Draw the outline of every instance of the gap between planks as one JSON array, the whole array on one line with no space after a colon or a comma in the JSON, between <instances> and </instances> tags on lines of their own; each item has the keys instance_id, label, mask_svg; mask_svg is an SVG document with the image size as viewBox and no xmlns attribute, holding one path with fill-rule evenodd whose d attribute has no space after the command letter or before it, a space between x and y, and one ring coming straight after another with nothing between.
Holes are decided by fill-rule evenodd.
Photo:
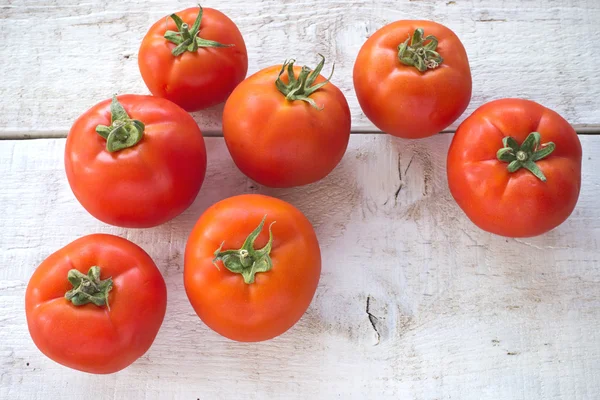
<instances>
[{"instance_id":1,"label":"gap between planks","mask_svg":"<svg viewBox=\"0 0 600 400\"><path fill-rule=\"evenodd\" d=\"M68 131L61 130L27 131L20 131L0 130L0 140L17 140L40 139L49 139L66 138ZM573 125L576 131L580 135L600 135L600 125ZM384 132L367 128L356 128L351 131L351 134L355 135L372 134L382 134ZM222 137L222 131L207 129L202 131L204 137ZM450 129L439 132L442 134L454 133L456 129Z\"/></svg>"}]
</instances>

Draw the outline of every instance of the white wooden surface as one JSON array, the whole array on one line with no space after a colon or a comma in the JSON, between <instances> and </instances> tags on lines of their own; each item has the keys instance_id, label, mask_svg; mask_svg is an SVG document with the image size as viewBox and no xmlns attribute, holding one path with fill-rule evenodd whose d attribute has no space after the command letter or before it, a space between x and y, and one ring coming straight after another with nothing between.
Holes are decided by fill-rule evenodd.
<instances>
[{"instance_id":1,"label":"white wooden surface","mask_svg":"<svg viewBox=\"0 0 600 400\"><path fill-rule=\"evenodd\" d=\"M597 0L391 0L206 0L203 5L220 9L237 23L245 39L249 54L249 74L292 57L314 67L318 51L337 64L333 81L347 97L351 109L354 131L371 131L375 129L361 112L352 87L352 70L356 54L368 36L385 24L400 19L432 19L445 24L456 32L466 47L473 73L473 100L467 114L483 102L503 97L522 97L543 101L546 106L557 110L579 128L600 129L600 110L596 97L590 95L600 84L597 67L600 50L599 32L600 4ZM191 6L195 1L139 0L118 1L40 0L0 0L0 69L4 72L0 80L0 95L3 117L0 121L0 136L63 136L80 113L113 93L148 93L139 73L137 59L139 44L151 24L171 12ZM221 105L211 110L194 114L206 134L219 135Z\"/></svg>"},{"instance_id":2,"label":"white wooden surface","mask_svg":"<svg viewBox=\"0 0 600 400\"><path fill-rule=\"evenodd\" d=\"M452 135L441 135L421 141L403 141L383 134L353 135L341 165L325 181L302 188L270 191L251 182L235 168L220 137L207 138L208 174L196 203L176 220L155 229L139 230L112 228L91 218L76 201L68 187L62 163L64 139L0 140L0 395L0 399L66 399L92 396L96 399L334 399L600 399L600 210L597 206L600 193L600 136L581 136L584 152L582 194L571 219L552 232L534 239L516 240L495 237L474 227L451 200L445 177L445 156ZM221 9L239 24L249 49L250 73L294 55L303 63L314 63L316 51L337 62L334 82L345 92L353 112L353 131L365 133L374 129L359 110L350 81L354 57L366 37L387 22L403 18L429 18L444 23L457 32L468 50L474 77L474 96L467 114L486 100L511 96L531 98L558 111L581 131L600 130L598 29L600 2L593 0L397 0L313 0L211 1L202 4ZM0 138L64 137L76 117L87 108L115 92L147 93L137 69L137 47L149 24L171 11L191 6L190 2L152 1L0 0ZM323 275L313 304L297 326L282 336L267 343L241 344L225 340L201 324L188 302L181 281L185 240L197 217L209 205L227 196L255 191L280 197L299 207L315 225L323 253ZM151 350L128 369L110 376L92 376L67 369L42 356L29 338L24 313L24 290L33 270L47 255L76 238L94 232L109 232L128 238L148 251L164 274L169 291L166 320ZM206 134L219 136L220 107L194 115Z\"/></svg>"},{"instance_id":3,"label":"white wooden surface","mask_svg":"<svg viewBox=\"0 0 600 400\"><path fill-rule=\"evenodd\" d=\"M74 201L62 169L63 139L4 141L0 147L0 170L4 187L0 195L2 242L0 248L0 362L2 399L61 399L66 390L72 398L93 391L95 399L190 399L251 398L538 399L597 399L600 392L600 210L596 204L600 191L600 142L597 137L584 136L584 183L580 201L571 218L556 230L535 239L510 240L482 232L466 219L451 199L446 184L444 162L451 135L442 135L419 142L409 142L383 135L354 135L342 164L325 181L302 189L272 190L260 189L235 169L221 138L207 138L209 165L206 183L194 205L180 217L161 227L147 230L115 229L94 220ZM278 196L298 206L315 225L323 255L323 274L314 302L296 327L273 341L257 344L241 344L228 341L205 327L194 313L185 296L182 279L183 252L186 238L198 215L213 202L241 192L259 192ZM93 376L66 369L43 357L28 337L24 312L24 289L33 270L46 255L77 237L92 232L111 232L125 237L146 248L164 274L168 289L167 317L149 353L127 369L113 376Z\"/></svg>"}]
</instances>

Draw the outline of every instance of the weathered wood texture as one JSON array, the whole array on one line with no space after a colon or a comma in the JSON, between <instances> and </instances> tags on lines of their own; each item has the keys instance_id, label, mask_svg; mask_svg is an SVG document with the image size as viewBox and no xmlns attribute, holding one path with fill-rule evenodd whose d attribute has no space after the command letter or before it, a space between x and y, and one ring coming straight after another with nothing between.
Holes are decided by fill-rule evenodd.
<instances>
[{"instance_id":1,"label":"weathered wood texture","mask_svg":"<svg viewBox=\"0 0 600 400\"><path fill-rule=\"evenodd\" d=\"M522 97L535 100L557 111L580 130L600 130L600 108L597 100L600 93L600 75L596 72L600 57L600 41L596 40L600 18L600 3L596 0L345 0L237 0L223 1L207 0L203 6L220 8L238 24L246 40L250 58L249 74L293 56L301 63L315 65L318 51L337 64L333 82L343 90L351 107L354 132L371 131L375 129L358 107L351 80L353 64L359 49L368 36L387 23L400 19L430 19L443 23L455 31L464 42L472 66L474 89L471 105L461 120L478 106L489 100L505 97ZM63 137L77 116L94 104L115 93L148 93L138 71L137 56L140 41L152 23L171 12L191 6L193 2L157 0L104 1L52 0L0 0L0 69L4 72L0 77L0 137L45 136ZM195 115L205 134L219 135L221 105Z\"/></svg>"},{"instance_id":2,"label":"weathered wood texture","mask_svg":"<svg viewBox=\"0 0 600 400\"><path fill-rule=\"evenodd\" d=\"M0 399L55 399L92 397L96 399L267 399L315 398L372 399L597 399L600 393L600 216L597 199L600 195L600 137L584 136L583 190L577 207L570 219L554 231L534 239L514 240L493 236L474 227L450 198L445 175L445 155L452 135L442 135L414 143L383 135L355 135L340 166L323 182L298 189L268 190L253 184L234 167L221 138L207 138L209 159L207 179L194 205L174 221L150 230L127 230L110 227L93 219L78 205L67 184L62 163L64 139L0 141L0 209ZM261 344L236 344L213 333L196 317L185 296L182 279L182 255L187 235L201 212L217 200L243 192L258 192L277 196L298 206L314 224L322 247L323 273L317 294L305 317L290 331L277 339ZM92 376L63 368L43 356L29 339L24 314L24 289L35 267L49 254L77 237L98 231L119 234L142 246L155 259L168 284L167 317L151 350L125 371L109 376Z\"/></svg>"}]
</instances>

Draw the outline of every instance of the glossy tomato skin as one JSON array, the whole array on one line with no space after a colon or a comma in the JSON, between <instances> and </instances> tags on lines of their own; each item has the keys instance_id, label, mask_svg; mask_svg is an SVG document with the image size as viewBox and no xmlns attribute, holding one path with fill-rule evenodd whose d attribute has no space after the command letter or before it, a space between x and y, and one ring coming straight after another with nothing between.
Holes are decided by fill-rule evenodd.
<instances>
[{"instance_id":1,"label":"glossy tomato skin","mask_svg":"<svg viewBox=\"0 0 600 400\"><path fill-rule=\"evenodd\" d=\"M164 38L166 30L178 31L173 19L166 17L160 19L151 27L141 43L138 56L138 63L142 77L152 95L169 99L188 111L197 111L223 102L233 90L246 76L248 65L247 51L244 40L237 26L225 15L216 9L204 8L200 28L200 38L234 46L218 48L199 48L197 52L186 52L176 57L170 52L177 46ZM198 14L199 7L192 7L176 13L183 21L192 26Z\"/></svg>"},{"instance_id":2,"label":"glossy tomato skin","mask_svg":"<svg viewBox=\"0 0 600 400\"><path fill-rule=\"evenodd\" d=\"M185 255L184 280L187 295L198 316L213 330L230 339L243 342L264 341L282 334L294 325L306 311L315 293L320 278L321 264L320 250L315 233L310 223L302 213L290 204L275 198L253 194L232 197L216 203L201 216L188 239ZM262 248L268 241L268 226L275 220L272 230L274 239L271 254L273 265L272 270L256 274L254 283L246 284L240 274L230 272L221 261L217 262L218 269L213 263L214 253L223 243L223 249L239 249L248 235L257 227L266 214L265 226L256 242L256 248Z\"/></svg>"},{"instance_id":3,"label":"glossy tomato skin","mask_svg":"<svg viewBox=\"0 0 600 400\"><path fill-rule=\"evenodd\" d=\"M235 163L244 174L260 184L277 188L300 186L315 182L325 177L335 168L342 158L347 148L350 135L351 116L347 102L342 92L330 82L309 96L323 109L318 110L302 100L288 101L274 84L281 70L280 65L264 69L249 77L237 87L226 102L223 115L223 131L225 142ZM319 76L315 83L323 82L326 78ZM294 67L295 75L297 76L302 68ZM287 76L282 76L282 82L288 83Z\"/></svg>"},{"instance_id":4,"label":"glossy tomato skin","mask_svg":"<svg viewBox=\"0 0 600 400\"><path fill-rule=\"evenodd\" d=\"M555 112L537 103L521 99L502 99L487 103L479 108L460 125L452 141L447 160L448 182L452 195L471 221L483 230L507 237L528 237L540 235L556 227L566 220L575 208L580 193L582 148L577 134L567 121ZM511 135L520 145L530 132L540 132L542 144L554 141L556 148L551 155L536 163L548 180L544 183L523 167L512 174L507 171L507 163L496 159L496 152L503 147L502 138Z\"/></svg>"},{"instance_id":5,"label":"glossy tomato skin","mask_svg":"<svg viewBox=\"0 0 600 400\"><path fill-rule=\"evenodd\" d=\"M200 190L206 171L206 152L203 137L195 121L187 112L168 100L150 96L123 95L117 97L131 118L141 120L145 125L143 139L132 147L111 153L106 150L106 140L95 131L97 124L110 125L110 99L99 103L80 116L71 129L66 141L65 158L66 174L73 193L85 209L97 219L115 226L138 228L157 226L177 216L191 205Z\"/></svg>"},{"instance_id":6,"label":"glossy tomato skin","mask_svg":"<svg viewBox=\"0 0 600 400\"><path fill-rule=\"evenodd\" d=\"M470 68L466 51L456 34L443 25L430 21L401 20L385 26L374 33L362 46L354 65L353 79L358 101L364 113L375 126L385 132L398 137L413 139L428 137L442 131L454 122L466 109L471 99L472 83ZM422 72L413 67L402 64L398 58L398 46L411 36L417 28L424 28L424 36L433 35L439 39L437 50L444 60L439 67Z\"/></svg>"},{"instance_id":7,"label":"glossy tomato skin","mask_svg":"<svg viewBox=\"0 0 600 400\"><path fill-rule=\"evenodd\" d=\"M161 274L152 260L144 250L126 239L106 234L93 234L78 239L46 258L35 271L28 284L25 299L28 328L34 343L46 356L63 365L81 371L97 374L114 373L128 366L144 354L151 346L161 326L166 310L166 286ZM101 267L101 279L113 278L113 288L109 293L108 302L111 309L90 304L76 306L64 298L66 292L73 288L67 279L68 270L76 269L85 275L92 266Z\"/></svg>"}]
</instances>

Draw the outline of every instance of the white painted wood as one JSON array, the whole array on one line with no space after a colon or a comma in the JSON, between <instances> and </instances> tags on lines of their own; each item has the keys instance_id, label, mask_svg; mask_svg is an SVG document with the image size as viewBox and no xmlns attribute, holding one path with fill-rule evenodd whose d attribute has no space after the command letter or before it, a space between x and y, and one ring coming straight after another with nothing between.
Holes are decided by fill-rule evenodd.
<instances>
[{"instance_id":1,"label":"white painted wood","mask_svg":"<svg viewBox=\"0 0 600 400\"><path fill-rule=\"evenodd\" d=\"M600 94L600 75L596 72L600 59L600 41L596 40L600 18L600 3L596 0L417 0L255 0L204 1L204 6L217 8L229 15L238 25L245 38L249 53L249 74L293 56L301 63L315 65L318 51L337 64L333 81L347 96L352 113L353 130L357 132L375 130L359 108L351 82L353 64L359 49L369 35L387 23L400 19L433 19L453 29L464 42L472 65L474 91L471 105L462 119L484 102L503 97L522 97L535 100L557 111L579 129L600 129L600 108L597 100ZM1 0L0 5L0 70L0 137L57 137L64 136L77 116L90 107L115 93L148 93L138 71L137 56L140 41L152 23L171 12L191 6L195 2L158 0L88 0ZM219 135L221 106L194 115L206 134Z\"/></svg>"},{"instance_id":2,"label":"white painted wood","mask_svg":"<svg viewBox=\"0 0 600 400\"><path fill-rule=\"evenodd\" d=\"M274 190L260 188L245 178L233 165L221 138L207 138L209 166L206 182L195 204L176 220L151 230L114 229L93 219L78 204L69 189L62 163L64 139L0 141L0 209L0 399L63 399L68 398L123 399L370 399L597 399L600 392L600 210L597 206L600 195L600 137L584 136L583 187L579 203L570 219L552 232L533 239L511 240L484 233L471 224L451 199L445 176L445 155L452 135L442 135L421 141L404 141L384 135L356 135L351 138L349 149L340 166L323 182L298 189ZM297 205L315 225L323 253L323 276L310 310L291 331L272 341L256 344L232 343L209 330L196 317L185 296L182 280L182 255L187 235L203 210L217 200L243 192L258 192L274 195ZM24 315L24 289L34 269L48 254L78 237L93 232L111 232L130 239L148 251L164 274L168 288L167 317L151 350L125 371L109 376L86 375L60 366L41 355L29 338Z\"/></svg>"}]
</instances>

